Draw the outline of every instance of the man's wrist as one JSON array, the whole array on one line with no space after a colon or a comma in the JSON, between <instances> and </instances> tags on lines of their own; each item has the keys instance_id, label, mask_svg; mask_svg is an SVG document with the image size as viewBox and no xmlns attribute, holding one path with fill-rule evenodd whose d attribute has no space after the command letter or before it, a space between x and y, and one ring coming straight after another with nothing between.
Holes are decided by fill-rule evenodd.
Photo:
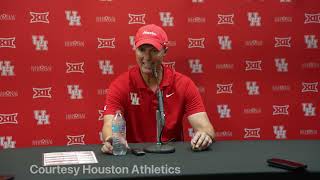
<instances>
[{"instance_id":1,"label":"man's wrist","mask_svg":"<svg viewBox=\"0 0 320 180\"><path fill-rule=\"evenodd\" d=\"M211 133L206 132L206 135L209 136L213 143L215 141L215 137L214 139L213 135L209 134Z\"/></svg>"},{"instance_id":2,"label":"man's wrist","mask_svg":"<svg viewBox=\"0 0 320 180\"><path fill-rule=\"evenodd\" d=\"M109 140L111 137L112 136L107 136L104 140L104 142L109 142Z\"/></svg>"}]
</instances>

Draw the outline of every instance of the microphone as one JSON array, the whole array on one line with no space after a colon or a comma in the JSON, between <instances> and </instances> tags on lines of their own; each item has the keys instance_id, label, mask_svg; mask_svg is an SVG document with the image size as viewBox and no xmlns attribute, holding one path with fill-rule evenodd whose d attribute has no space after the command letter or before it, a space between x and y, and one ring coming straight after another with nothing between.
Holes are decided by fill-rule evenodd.
<instances>
[{"instance_id":1,"label":"microphone","mask_svg":"<svg viewBox=\"0 0 320 180\"><path fill-rule=\"evenodd\" d=\"M159 86L158 81L158 77L157 68L154 62L152 65L152 73L155 78L156 78L157 82L157 86L159 87L158 84Z\"/></svg>"},{"instance_id":2,"label":"microphone","mask_svg":"<svg viewBox=\"0 0 320 180\"><path fill-rule=\"evenodd\" d=\"M165 124L165 116L163 98L163 93L160 88L159 81L159 79L156 65L154 64L153 63L152 72L153 76L156 78L157 86L157 91L158 105L158 109L156 110L157 138L157 144L144 148L144 151L151 153L171 153L175 152L175 148L171 146L164 144L161 139L162 138L162 134Z\"/></svg>"},{"instance_id":3,"label":"microphone","mask_svg":"<svg viewBox=\"0 0 320 180\"><path fill-rule=\"evenodd\" d=\"M156 79L157 83L157 89L158 105L158 110L160 114L159 113L160 118L159 116L160 120L159 118L162 128L163 128L165 124L165 117L163 101L163 93L160 89L159 84L159 80L158 75L157 68L155 64L153 64L152 71L152 73Z\"/></svg>"}]
</instances>

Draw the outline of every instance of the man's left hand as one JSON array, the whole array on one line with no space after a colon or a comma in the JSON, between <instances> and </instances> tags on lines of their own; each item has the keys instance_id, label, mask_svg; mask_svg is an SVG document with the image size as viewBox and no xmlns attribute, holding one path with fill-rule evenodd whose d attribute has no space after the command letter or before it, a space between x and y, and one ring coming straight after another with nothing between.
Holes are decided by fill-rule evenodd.
<instances>
[{"instance_id":1,"label":"man's left hand","mask_svg":"<svg viewBox=\"0 0 320 180\"><path fill-rule=\"evenodd\" d=\"M203 132L197 131L191 141L191 145L192 149L197 150L204 150L208 148L212 143L213 142L210 136L205 132Z\"/></svg>"}]
</instances>

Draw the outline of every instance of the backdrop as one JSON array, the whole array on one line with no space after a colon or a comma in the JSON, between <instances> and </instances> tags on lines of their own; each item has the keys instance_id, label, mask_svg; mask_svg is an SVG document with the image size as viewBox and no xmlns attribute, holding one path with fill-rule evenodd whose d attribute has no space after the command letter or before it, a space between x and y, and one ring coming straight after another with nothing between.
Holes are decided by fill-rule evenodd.
<instances>
[{"instance_id":1,"label":"backdrop","mask_svg":"<svg viewBox=\"0 0 320 180\"><path fill-rule=\"evenodd\" d=\"M101 143L102 118L105 97L108 92L108 86L113 79L136 63L133 48L134 36L138 28L143 25L152 23L162 26L168 34L170 40L168 53L164 64L192 78L198 87L203 99L210 119L216 131L217 140L257 140L320 139L319 101L320 59L319 45L320 29L320 4L318 0L170 0L153 1L147 0L70 0L50 1L28 0L21 1L13 0L2 0L0 4L0 142L0 148L10 148ZM193 132L186 120L184 128L185 139L189 140Z\"/></svg>"}]
</instances>

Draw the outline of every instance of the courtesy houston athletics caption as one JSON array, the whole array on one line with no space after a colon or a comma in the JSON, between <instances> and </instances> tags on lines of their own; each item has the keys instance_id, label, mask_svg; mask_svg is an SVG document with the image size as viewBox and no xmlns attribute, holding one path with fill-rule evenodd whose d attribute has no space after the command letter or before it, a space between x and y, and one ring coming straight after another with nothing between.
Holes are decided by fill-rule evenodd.
<instances>
[{"instance_id":1,"label":"courtesy houston athletics caption","mask_svg":"<svg viewBox=\"0 0 320 180\"><path fill-rule=\"evenodd\" d=\"M100 166L86 165L71 167L73 166L45 166L31 165L29 169L29 170L31 174L44 175L71 175L75 176L82 175L95 175L112 174L116 175L124 174L128 174L155 175L177 175L181 173L181 167L175 166L170 166L166 164L160 166L150 165L133 165L132 167L124 166Z\"/></svg>"}]
</instances>

